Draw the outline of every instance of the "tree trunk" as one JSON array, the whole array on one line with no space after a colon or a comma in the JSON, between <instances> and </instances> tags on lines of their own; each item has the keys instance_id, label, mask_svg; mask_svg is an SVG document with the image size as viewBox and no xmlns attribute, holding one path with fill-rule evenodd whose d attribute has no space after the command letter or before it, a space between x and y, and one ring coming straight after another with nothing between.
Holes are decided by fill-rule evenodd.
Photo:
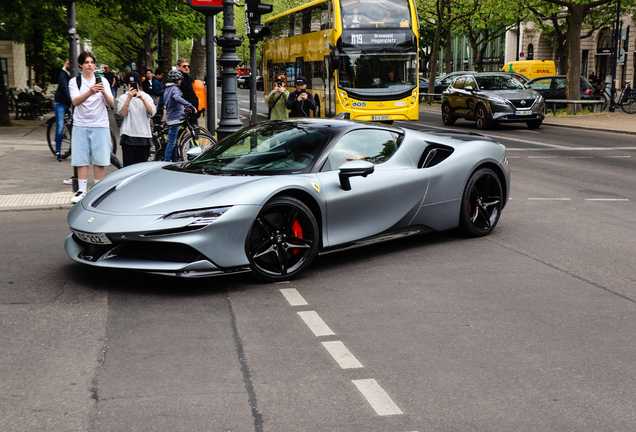
<instances>
[{"instance_id":1,"label":"tree trunk","mask_svg":"<svg viewBox=\"0 0 636 432\"><path fill-rule=\"evenodd\" d=\"M581 96L580 91L580 77L581 63L580 38L583 20L585 16L585 5L574 4L569 7L570 16L568 18L567 45L567 79L566 98L569 100L580 100ZM573 106L569 106L568 109L573 109Z\"/></svg>"},{"instance_id":2,"label":"tree trunk","mask_svg":"<svg viewBox=\"0 0 636 432\"><path fill-rule=\"evenodd\" d=\"M156 32L148 30L143 38L144 48L144 66L142 71L140 67L140 73L143 77L145 74L145 70L149 69L154 71L154 60L155 52L152 46L153 38Z\"/></svg>"},{"instance_id":3,"label":"tree trunk","mask_svg":"<svg viewBox=\"0 0 636 432\"><path fill-rule=\"evenodd\" d=\"M451 48L452 38L451 32L452 28L451 17L451 6L450 1L447 5L447 19L446 28L446 47L445 64L446 74L452 72L452 52Z\"/></svg>"},{"instance_id":4,"label":"tree trunk","mask_svg":"<svg viewBox=\"0 0 636 432\"><path fill-rule=\"evenodd\" d=\"M196 36L194 39L190 64L191 65L190 74L193 80L199 80L203 81L205 73L205 47L202 42L205 40L205 34L199 36Z\"/></svg>"},{"instance_id":5,"label":"tree trunk","mask_svg":"<svg viewBox=\"0 0 636 432\"><path fill-rule=\"evenodd\" d=\"M164 73L163 84L167 83L167 74L172 68L173 64L173 38L168 32L164 30L163 35L163 65Z\"/></svg>"}]
</instances>

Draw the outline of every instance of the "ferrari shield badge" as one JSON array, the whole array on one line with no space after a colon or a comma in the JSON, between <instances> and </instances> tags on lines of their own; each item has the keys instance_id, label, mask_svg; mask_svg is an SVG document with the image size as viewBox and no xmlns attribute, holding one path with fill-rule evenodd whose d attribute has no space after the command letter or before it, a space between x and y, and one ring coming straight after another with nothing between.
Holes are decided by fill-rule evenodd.
<instances>
[{"instance_id":1,"label":"ferrari shield badge","mask_svg":"<svg viewBox=\"0 0 636 432\"><path fill-rule=\"evenodd\" d=\"M320 192L320 188L319 184L315 182L311 182L311 183L314 188L318 193Z\"/></svg>"}]
</instances>

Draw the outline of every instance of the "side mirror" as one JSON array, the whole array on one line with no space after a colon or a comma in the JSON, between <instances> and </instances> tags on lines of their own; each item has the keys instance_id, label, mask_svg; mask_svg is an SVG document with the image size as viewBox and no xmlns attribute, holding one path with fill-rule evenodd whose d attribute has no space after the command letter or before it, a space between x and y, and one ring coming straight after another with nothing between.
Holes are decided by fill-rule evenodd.
<instances>
[{"instance_id":1,"label":"side mirror","mask_svg":"<svg viewBox=\"0 0 636 432\"><path fill-rule=\"evenodd\" d=\"M193 159L199 156L202 152L202 150L200 146L195 146L191 148L186 152L188 159L189 160Z\"/></svg>"},{"instance_id":2,"label":"side mirror","mask_svg":"<svg viewBox=\"0 0 636 432\"><path fill-rule=\"evenodd\" d=\"M350 161L341 165L339 172L339 178L342 189L346 191L351 190L350 177L360 176L365 177L370 174L374 172L374 166L371 162L363 161Z\"/></svg>"},{"instance_id":3,"label":"side mirror","mask_svg":"<svg viewBox=\"0 0 636 432\"><path fill-rule=\"evenodd\" d=\"M340 61L339 53L339 49L331 43L329 46L330 51L330 55L331 65L332 69L335 70L339 69Z\"/></svg>"},{"instance_id":4,"label":"side mirror","mask_svg":"<svg viewBox=\"0 0 636 432\"><path fill-rule=\"evenodd\" d=\"M469 91L473 91L474 89L472 85L467 85L469 86L465 86L464 89Z\"/></svg>"}]
</instances>

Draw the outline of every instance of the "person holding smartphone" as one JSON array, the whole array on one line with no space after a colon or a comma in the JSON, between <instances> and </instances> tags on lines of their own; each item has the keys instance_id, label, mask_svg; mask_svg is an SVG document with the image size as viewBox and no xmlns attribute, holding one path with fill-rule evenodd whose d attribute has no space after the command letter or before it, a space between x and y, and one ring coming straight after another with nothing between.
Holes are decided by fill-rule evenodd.
<instances>
[{"instance_id":1,"label":"person holding smartphone","mask_svg":"<svg viewBox=\"0 0 636 432\"><path fill-rule=\"evenodd\" d=\"M120 133L121 138L120 142L122 149L123 161L125 167L136 163L148 161L150 150L152 143L152 134L149 120L156 112L156 107L150 95L139 89L141 78L137 72L131 71L126 74L124 80L127 90L118 100L117 112L123 117Z\"/></svg>"},{"instance_id":2,"label":"person holding smartphone","mask_svg":"<svg viewBox=\"0 0 636 432\"><path fill-rule=\"evenodd\" d=\"M299 76L296 80L296 90L290 94L287 100L286 107L291 110L290 117L309 117L309 112L312 110L316 110L316 104L311 94L306 91L307 85L307 81L305 77Z\"/></svg>"},{"instance_id":3,"label":"person holding smartphone","mask_svg":"<svg viewBox=\"0 0 636 432\"><path fill-rule=\"evenodd\" d=\"M107 109L114 106L110 83L104 84L105 80L97 80L94 74L96 67L96 57L92 52L84 51L78 56L78 65L82 68L81 79L70 79L69 84L69 90L72 102L75 107L73 115L73 131L71 139L72 159L72 165L77 167L78 177L78 191L71 199L71 203L77 203L86 195L88 178L89 166L92 159L95 185L104 177L105 167L110 165L111 144L110 135L110 124Z\"/></svg>"},{"instance_id":4,"label":"person holding smartphone","mask_svg":"<svg viewBox=\"0 0 636 432\"><path fill-rule=\"evenodd\" d=\"M269 120L276 120L289 118L289 111L286 106L286 103L289 96L289 91L285 89L283 82L283 78L279 76L276 79L274 88L266 98L266 103L270 109Z\"/></svg>"}]
</instances>

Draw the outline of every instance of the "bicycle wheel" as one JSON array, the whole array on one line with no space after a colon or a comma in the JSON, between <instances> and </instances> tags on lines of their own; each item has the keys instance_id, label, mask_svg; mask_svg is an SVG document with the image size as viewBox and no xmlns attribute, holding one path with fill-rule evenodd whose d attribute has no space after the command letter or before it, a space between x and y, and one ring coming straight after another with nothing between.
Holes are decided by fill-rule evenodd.
<instances>
[{"instance_id":1,"label":"bicycle wheel","mask_svg":"<svg viewBox=\"0 0 636 432\"><path fill-rule=\"evenodd\" d=\"M117 151L117 140L115 135L113 131L111 130L110 129L111 143L111 152L116 155Z\"/></svg>"},{"instance_id":2,"label":"bicycle wheel","mask_svg":"<svg viewBox=\"0 0 636 432\"><path fill-rule=\"evenodd\" d=\"M596 105L596 110L601 112L604 111L607 106L608 103L606 98L602 95L596 95L591 98L591 100L599 101L603 103L595 104L590 104L586 107L590 112L594 112L594 108Z\"/></svg>"},{"instance_id":3,"label":"bicycle wheel","mask_svg":"<svg viewBox=\"0 0 636 432\"><path fill-rule=\"evenodd\" d=\"M62 139L61 146L61 156L64 160L69 157L71 153L71 126L65 122ZM47 140L49 148L53 155L56 155L55 145L56 146L55 140L56 126L56 122L54 121L49 123L47 129Z\"/></svg>"},{"instance_id":4,"label":"bicycle wheel","mask_svg":"<svg viewBox=\"0 0 636 432\"><path fill-rule=\"evenodd\" d=\"M188 150L196 146L200 146L202 151L202 152L216 145L216 141L210 134L206 133L199 133L198 143L191 134L188 133L182 137L181 145L178 146L179 158L183 161L191 159L187 155Z\"/></svg>"},{"instance_id":5,"label":"bicycle wheel","mask_svg":"<svg viewBox=\"0 0 636 432\"><path fill-rule=\"evenodd\" d=\"M630 96L627 100L621 103L621 107L624 112L628 114L632 114L636 113L636 98Z\"/></svg>"}]
</instances>

